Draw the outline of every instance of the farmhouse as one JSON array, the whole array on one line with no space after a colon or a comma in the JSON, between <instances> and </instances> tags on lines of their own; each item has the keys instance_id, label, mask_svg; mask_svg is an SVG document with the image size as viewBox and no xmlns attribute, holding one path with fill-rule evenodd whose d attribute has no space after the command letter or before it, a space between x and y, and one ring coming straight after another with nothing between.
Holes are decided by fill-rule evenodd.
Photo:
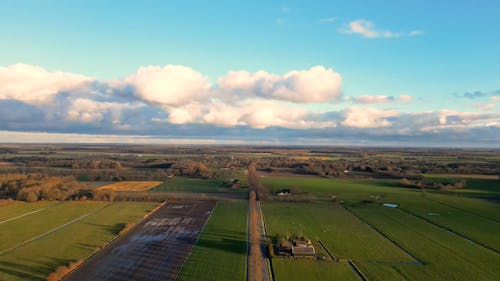
<instances>
[{"instance_id":1,"label":"farmhouse","mask_svg":"<svg viewBox=\"0 0 500 281\"><path fill-rule=\"evenodd\" d=\"M293 241L292 251L292 255L295 257L314 257L316 253L311 241L309 240L301 239L297 239Z\"/></svg>"}]
</instances>

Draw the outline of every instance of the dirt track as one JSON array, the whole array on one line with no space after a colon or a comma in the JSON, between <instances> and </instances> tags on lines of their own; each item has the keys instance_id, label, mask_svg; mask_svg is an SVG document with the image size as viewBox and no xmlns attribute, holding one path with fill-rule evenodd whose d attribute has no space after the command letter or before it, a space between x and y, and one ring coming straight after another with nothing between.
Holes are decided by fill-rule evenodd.
<instances>
[{"instance_id":1,"label":"dirt track","mask_svg":"<svg viewBox=\"0 0 500 281\"><path fill-rule=\"evenodd\" d=\"M132 230L92 257L79 268L62 280L68 281L123 281L127 280L158 281L175 280L180 269L197 238L215 204L211 201L202 201L198 202L172 202L162 207Z\"/></svg>"}]
</instances>

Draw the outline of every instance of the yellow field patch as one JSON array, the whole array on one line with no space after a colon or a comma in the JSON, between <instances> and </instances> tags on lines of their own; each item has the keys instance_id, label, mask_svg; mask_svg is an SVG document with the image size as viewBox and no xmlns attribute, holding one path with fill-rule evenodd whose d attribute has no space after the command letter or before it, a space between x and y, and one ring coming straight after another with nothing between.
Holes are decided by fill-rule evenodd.
<instances>
[{"instance_id":1,"label":"yellow field patch","mask_svg":"<svg viewBox=\"0 0 500 281\"><path fill-rule=\"evenodd\" d=\"M164 182L158 181L120 181L122 182L118 182L111 184L107 185L97 188L98 189L109 189L117 191L145 191L157 186L163 183Z\"/></svg>"}]
</instances>

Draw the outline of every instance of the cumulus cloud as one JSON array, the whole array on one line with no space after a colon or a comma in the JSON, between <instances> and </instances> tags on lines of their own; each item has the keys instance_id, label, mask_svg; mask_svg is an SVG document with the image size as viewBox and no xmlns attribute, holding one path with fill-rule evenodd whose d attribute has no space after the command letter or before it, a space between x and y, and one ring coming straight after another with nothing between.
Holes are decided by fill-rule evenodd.
<instances>
[{"instance_id":1,"label":"cumulus cloud","mask_svg":"<svg viewBox=\"0 0 500 281\"><path fill-rule=\"evenodd\" d=\"M396 111L392 110L381 110L372 108L354 107L350 107L344 111L344 119L341 123L344 127L361 128L371 128L386 127L392 125L388 118L397 116L400 114Z\"/></svg>"},{"instance_id":2,"label":"cumulus cloud","mask_svg":"<svg viewBox=\"0 0 500 281\"><path fill-rule=\"evenodd\" d=\"M395 32L388 30L377 29L374 23L370 21L363 19L359 19L350 22L339 30L341 33L348 34L357 34L363 37L368 38L390 38L406 36L415 36L422 35L423 31L419 30L415 30L408 32Z\"/></svg>"},{"instance_id":3,"label":"cumulus cloud","mask_svg":"<svg viewBox=\"0 0 500 281\"><path fill-rule=\"evenodd\" d=\"M252 128L261 129L272 127L278 127L300 129L316 128L335 127L336 123L332 121L315 119L313 113L308 110L289 104L259 99L247 100L232 104L216 101L201 104L196 102L181 107L173 108L167 108L168 115L167 122L175 124L188 124L192 123L201 124L208 124L223 127L248 126Z\"/></svg>"},{"instance_id":4,"label":"cumulus cloud","mask_svg":"<svg viewBox=\"0 0 500 281\"><path fill-rule=\"evenodd\" d=\"M121 124L121 115L124 110L131 109L135 109L144 106L144 104L138 103L134 103L132 104L128 103L106 102L101 102L88 99L79 98L72 101L66 113L66 119L70 121L86 123L102 122L106 115L109 115L113 124Z\"/></svg>"},{"instance_id":5,"label":"cumulus cloud","mask_svg":"<svg viewBox=\"0 0 500 281\"><path fill-rule=\"evenodd\" d=\"M130 86L134 88L137 97L149 102L169 106L176 106L184 104L194 100L203 100L209 95L212 85L206 76L186 66L174 65L167 65L163 67L155 66L142 67L135 73L122 79L122 87Z\"/></svg>"},{"instance_id":6,"label":"cumulus cloud","mask_svg":"<svg viewBox=\"0 0 500 281\"><path fill-rule=\"evenodd\" d=\"M353 101L360 104L374 104L383 103L402 102L408 102L412 100L412 96L406 95L400 95L397 97L393 96L379 95L363 95L356 97L352 98Z\"/></svg>"},{"instance_id":7,"label":"cumulus cloud","mask_svg":"<svg viewBox=\"0 0 500 281\"><path fill-rule=\"evenodd\" d=\"M167 65L163 67L153 66L140 68L137 72L118 80L110 81L100 81L82 76L25 65L14 65L0 68L0 131L37 131L106 134L142 134L196 137L226 137L258 140L268 138L289 138L293 135L304 141L311 137L349 140L348 144L360 139L373 140L420 139L425 142L431 139L449 140L450 135L458 140L469 138L473 144L480 139L487 143L498 143L498 133L500 129L500 114L493 111L492 103L499 100L497 96L491 96L491 102L484 106L491 111L469 112L446 110L407 113L403 111L375 109L369 106L374 104L412 101L412 96L364 95L348 99L360 105L327 112L333 101L341 99L341 76L332 69L318 66L303 70L293 70L281 75L262 71L251 73L247 71L231 71L212 84L206 76L186 66ZM311 103L324 103L319 106Z\"/></svg>"},{"instance_id":8,"label":"cumulus cloud","mask_svg":"<svg viewBox=\"0 0 500 281\"><path fill-rule=\"evenodd\" d=\"M486 113L468 112L464 112L453 110L441 110L434 113L429 113L436 116L438 120L438 124L426 124L419 129L424 132L429 131L437 132L446 129L452 129L467 130L478 127L500 127L500 113Z\"/></svg>"},{"instance_id":9,"label":"cumulus cloud","mask_svg":"<svg viewBox=\"0 0 500 281\"><path fill-rule=\"evenodd\" d=\"M227 97L239 98L246 97L257 97L287 101L298 103L312 103L333 101L338 100L341 95L341 75L330 68L326 68L322 66L314 66L307 70L296 70L280 75L269 73L264 71L260 71L253 73L246 71L231 71L225 76L218 79L218 87L222 94Z\"/></svg>"},{"instance_id":10,"label":"cumulus cloud","mask_svg":"<svg viewBox=\"0 0 500 281\"><path fill-rule=\"evenodd\" d=\"M73 91L82 87L93 79L81 75L57 71L48 71L40 67L20 63L4 67L0 67L0 99L9 99L21 101L32 104L39 104L51 102L58 93L68 91Z\"/></svg>"}]
</instances>

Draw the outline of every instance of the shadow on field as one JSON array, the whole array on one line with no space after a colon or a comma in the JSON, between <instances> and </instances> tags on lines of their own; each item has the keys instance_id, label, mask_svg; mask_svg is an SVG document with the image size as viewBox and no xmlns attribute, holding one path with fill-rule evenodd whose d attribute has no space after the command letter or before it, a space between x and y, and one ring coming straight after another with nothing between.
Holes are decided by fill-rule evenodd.
<instances>
[{"instance_id":1,"label":"shadow on field","mask_svg":"<svg viewBox=\"0 0 500 281\"><path fill-rule=\"evenodd\" d=\"M246 247L247 243L245 239L242 239L242 236L246 238L246 233L234 231L211 229L206 229L204 233L207 238L200 237L196 245L199 247L203 247L221 250L222 251L230 252L238 254L246 254L247 250ZM217 237L214 239L210 238L212 237Z\"/></svg>"},{"instance_id":2,"label":"shadow on field","mask_svg":"<svg viewBox=\"0 0 500 281\"><path fill-rule=\"evenodd\" d=\"M126 225L125 223L117 223L112 226L99 224L92 223L86 222L85 224L98 227L103 230L113 235L118 235L119 233Z\"/></svg>"},{"instance_id":3,"label":"shadow on field","mask_svg":"<svg viewBox=\"0 0 500 281\"><path fill-rule=\"evenodd\" d=\"M46 277L51 273L56 270L56 268L62 265L66 265L73 261L73 260L55 258L45 257L41 257L47 261L42 261L34 259L26 259L22 261L18 262L0 261L0 273L22 278L28 280L36 281L41 280L46 280Z\"/></svg>"}]
</instances>

